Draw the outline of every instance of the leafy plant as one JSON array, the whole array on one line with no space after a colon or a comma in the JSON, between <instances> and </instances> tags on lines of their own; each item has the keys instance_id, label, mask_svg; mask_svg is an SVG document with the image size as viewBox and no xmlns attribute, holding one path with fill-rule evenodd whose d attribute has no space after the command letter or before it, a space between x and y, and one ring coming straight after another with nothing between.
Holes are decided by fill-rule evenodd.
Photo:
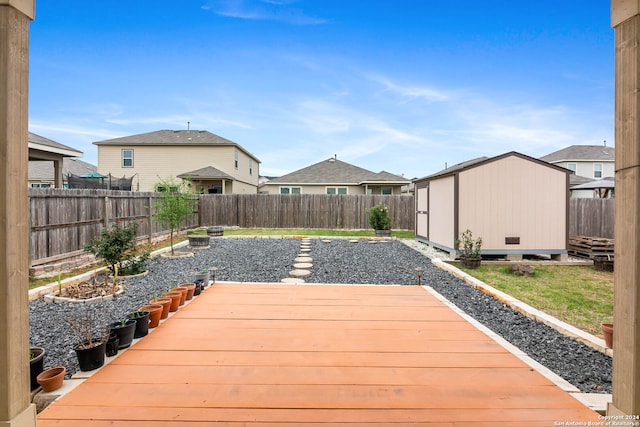
<instances>
[{"instance_id":1,"label":"leafy plant","mask_svg":"<svg viewBox=\"0 0 640 427\"><path fill-rule=\"evenodd\" d=\"M387 207L381 204L374 206L366 211L369 219L369 223L374 230L391 230L391 220L390 220Z\"/></svg>"},{"instance_id":2,"label":"leafy plant","mask_svg":"<svg viewBox=\"0 0 640 427\"><path fill-rule=\"evenodd\" d=\"M476 239L473 238L472 230L467 229L461 234L460 239L455 240L455 249L459 252L461 256L465 257L474 258L478 258L481 256L482 238L480 237Z\"/></svg>"},{"instance_id":3,"label":"leafy plant","mask_svg":"<svg viewBox=\"0 0 640 427\"><path fill-rule=\"evenodd\" d=\"M156 184L156 190L162 194L155 206L155 213L154 217L164 226L169 228L170 232L170 238L171 254L174 255L174 244L173 239L174 233L189 217L197 206L198 200L193 197L186 180L178 184L172 177L166 180L162 180Z\"/></svg>"},{"instance_id":4,"label":"leafy plant","mask_svg":"<svg viewBox=\"0 0 640 427\"><path fill-rule=\"evenodd\" d=\"M91 252L97 257L103 259L110 273L116 275L117 271L121 271L126 268L126 263L137 256L136 249L136 242L138 223L133 221L123 226L120 222L115 223L108 229L106 228L102 230L99 236L95 238L91 244L85 247L85 251Z\"/></svg>"}]
</instances>

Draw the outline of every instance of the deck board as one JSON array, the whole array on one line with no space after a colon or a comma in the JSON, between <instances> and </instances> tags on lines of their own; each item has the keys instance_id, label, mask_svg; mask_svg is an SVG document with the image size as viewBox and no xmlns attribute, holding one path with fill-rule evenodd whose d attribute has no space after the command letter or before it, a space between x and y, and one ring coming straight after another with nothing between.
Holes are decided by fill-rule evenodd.
<instances>
[{"instance_id":1,"label":"deck board","mask_svg":"<svg viewBox=\"0 0 640 427\"><path fill-rule=\"evenodd\" d=\"M505 426L548 426L557 421L597 421L597 414L567 394L454 312L420 286L319 286L219 284L211 288L86 381L38 415L38 426L120 426L233 425L356 425Z\"/></svg>"}]
</instances>

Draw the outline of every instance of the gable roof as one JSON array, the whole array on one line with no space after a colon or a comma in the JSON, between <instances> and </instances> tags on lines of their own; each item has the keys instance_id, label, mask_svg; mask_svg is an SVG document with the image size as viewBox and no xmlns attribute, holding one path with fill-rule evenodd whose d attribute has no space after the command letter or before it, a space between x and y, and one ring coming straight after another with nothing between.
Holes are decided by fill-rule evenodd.
<instances>
[{"instance_id":1,"label":"gable roof","mask_svg":"<svg viewBox=\"0 0 640 427\"><path fill-rule=\"evenodd\" d=\"M383 171L378 173L370 171L332 157L328 159L271 180L264 184L303 184L316 185L331 184L356 185L377 183L392 184L407 184L411 181L400 176Z\"/></svg>"},{"instance_id":2,"label":"gable roof","mask_svg":"<svg viewBox=\"0 0 640 427\"><path fill-rule=\"evenodd\" d=\"M238 144L234 142L204 130L161 130L151 132L123 137L100 141L93 142L94 145L103 146L190 146L233 146L237 147L246 153L256 161L260 163L258 159Z\"/></svg>"},{"instance_id":3,"label":"gable roof","mask_svg":"<svg viewBox=\"0 0 640 427\"><path fill-rule=\"evenodd\" d=\"M32 161L34 160L28 162L28 180L54 180L54 166L52 161ZM62 173L65 178L70 173L77 175L81 175L93 171L97 171L97 167L93 165L76 158L71 158L65 157L63 160Z\"/></svg>"},{"instance_id":4,"label":"gable roof","mask_svg":"<svg viewBox=\"0 0 640 427\"><path fill-rule=\"evenodd\" d=\"M209 166L189 172L187 172L177 175L178 178L203 179L220 179L235 180L232 176L227 174L212 166Z\"/></svg>"},{"instance_id":5,"label":"gable roof","mask_svg":"<svg viewBox=\"0 0 640 427\"><path fill-rule=\"evenodd\" d=\"M79 157L83 156L83 152L41 136L32 132L28 132L28 146L29 150L36 150L41 152L58 154L67 157Z\"/></svg>"},{"instance_id":6,"label":"gable roof","mask_svg":"<svg viewBox=\"0 0 640 427\"><path fill-rule=\"evenodd\" d=\"M553 163L572 161L609 161L613 162L615 159L615 147L611 147L599 145L573 145L541 157L540 160Z\"/></svg>"},{"instance_id":7,"label":"gable roof","mask_svg":"<svg viewBox=\"0 0 640 427\"><path fill-rule=\"evenodd\" d=\"M545 167L549 167L569 174L571 172L567 169L559 166L513 151L489 158L487 157L482 157L463 162L427 176L413 180L415 182L454 175L460 172L471 169L512 156L518 157L541 165Z\"/></svg>"}]
</instances>

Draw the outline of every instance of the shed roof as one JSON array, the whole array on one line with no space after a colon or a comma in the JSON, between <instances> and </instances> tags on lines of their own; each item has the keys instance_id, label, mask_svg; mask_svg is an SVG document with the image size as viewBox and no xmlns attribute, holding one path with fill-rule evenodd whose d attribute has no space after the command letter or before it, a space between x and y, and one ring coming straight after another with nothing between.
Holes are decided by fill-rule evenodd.
<instances>
[{"instance_id":1,"label":"shed roof","mask_svg":"<svg viewBox=\"0 0 640 427\"><path fill-rule=\"evenodd\" d=\"M260 162L258 159L237 143L204 130L160 130L151 132L106 140L93 142L94 145L115 146L200 146L204 145L209 146L234 146L241 149L256 161Z\"/></svg>"},{"instance_id":2,"label":"shed roof","mask_svg":"<svg viewBox=\"0 0 640 427\"><path fill-rule=\"evenodd\" d=\"M447 176L454 175L463 171L482 166L488 163L496 161L513 156L521 158L525 160L533 162L545 167L549 167L566 173L571 173L568 169L554 165L550 163L513 151L489 158L487 157L481 157L457 164L435 173L421 178L415 179L413 182L426 181Z\"/></svg>"},{"instance_id":3,"label":"shed roof","mask_svg":"<svg viewBox=\"0 0 640 427\"><path fill-rule=\"evenodd\" d=\"M332 157L328 159L271 180L266 184L335 184L354 185L380 183L383 184L396 184L401 185L408 184L410 180L398 175L383 171L376 173Z\"/></svg>"},{"instance_id":4,"label":"shed roof","mask_svg":"<svg viewBox=\"0 0 640 427\"><path fill-rule=\"evenodd\" d=\"M606 178L598 180L592 181L571 187L571 190L581 190L596 189L600 189L615 188L615 183L613 178Z\"/></svg>"},{"instance_id":5,"label":"shed roof","mask_svg":"<svg viewBox=\"0 0 640 427\"><path fill-rule=\"evenodd\" d=\"M615 147L611 147L599 145L573 145L541 157L540 160L553 163L572 161L609 161L613 162L615 159Z\"/></svg>"}]
</instances>

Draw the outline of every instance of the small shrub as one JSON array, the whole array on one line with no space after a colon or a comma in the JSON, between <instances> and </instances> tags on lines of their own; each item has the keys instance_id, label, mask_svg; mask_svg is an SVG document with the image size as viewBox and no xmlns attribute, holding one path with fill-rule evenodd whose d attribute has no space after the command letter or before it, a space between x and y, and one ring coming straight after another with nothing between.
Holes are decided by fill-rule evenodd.
<instances>
[{"instance_id":1,"label":"small shrub","mask_svg":"<svg viewBox=\"0 0 640 427\"><path fill-rule=\"evenodd\" d=\"M368 217L370 226L375 230L391 230L391 221L388 214L388 209L386 206L379 204L367 210Z\"/></svg>"},{"instance_id":2,"label":"small shrub","mask_svg":"<svg viewBox=\"0 0 640 427\"><path fill-rule=\"evenodd\" d=\"M471 258L478 258L481 256L482 238L480 237L474 240L471 230L467 229L461 234L460 239L455 240L455 248L460 254L460 256Z\"/></svg>"},{"instance_id":3,"label":"small shrub","mask_svg":"<svg viewBox=\"0 0 640 427\"><path fill-rule=\"evenodd\" d=\"M101 232L99 236L94 239L92 243L84 248L87 251L93 253L96 257L100 258L104 261L109 272L114 275L118 273L122 274L123 270L127 271L127 267L133 258L139 256L136 252L136 242L138 222L131 222L125 225L118 222L112 225L110 229L104 228Z\"/></svg>"}]
</instances>

